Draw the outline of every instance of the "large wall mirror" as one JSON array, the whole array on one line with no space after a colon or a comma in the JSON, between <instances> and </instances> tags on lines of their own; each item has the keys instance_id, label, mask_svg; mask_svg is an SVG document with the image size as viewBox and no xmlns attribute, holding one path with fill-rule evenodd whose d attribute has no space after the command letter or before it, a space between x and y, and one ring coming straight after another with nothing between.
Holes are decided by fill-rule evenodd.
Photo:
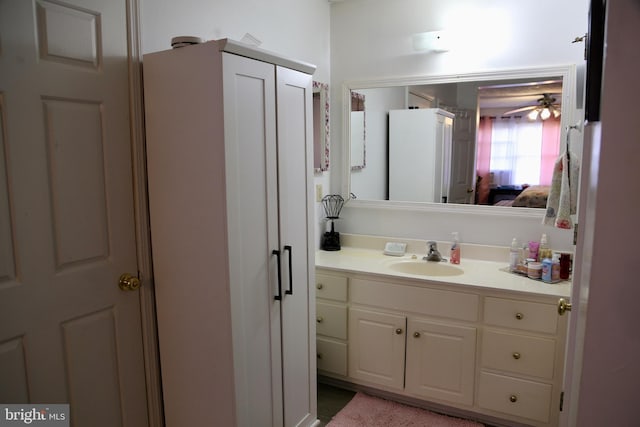
<instances>
[{"instance_id":1,"label":"large wall mirror","mask_svg":"<svg viewBox=\"0 0 640 427\"><path fill-rule=\"evenodd\" d=\"M431 76L370 81L351 81L343 84L344 121L345 155L344 170L345 194L354 194L356 204L360 201L375 202L389 206L403 203L422 204L426 207L447 204L447 208L483 205L503 209L502 213L509 213L505 209L527 208L533 213L535 208L545 208L554 162L568 145L567 135L575 115L575 65L446 76ZM366 117L366 161L362 167L353 167L353 152L362 153L361 121L354 122L353 94L366 100L362 114ZM353 141L354 128L359 139Z\"/></svg>"}]
</instances>

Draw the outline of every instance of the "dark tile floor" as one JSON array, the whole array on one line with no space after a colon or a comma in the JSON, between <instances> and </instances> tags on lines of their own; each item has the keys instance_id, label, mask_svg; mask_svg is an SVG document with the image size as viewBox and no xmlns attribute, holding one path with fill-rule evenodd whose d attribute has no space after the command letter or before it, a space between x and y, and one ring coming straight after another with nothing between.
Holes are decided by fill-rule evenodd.
<instances>
[{"instance_id":1,"label":"dark tile floor","mask_svg":"<svg viewBox=\"0 0 640 427\"><path fill-rule=\"evenodd\" d=\"M329 385L320 383L318 383L317 394L318 418L321 421L320 426L325 426L331 419L338 412L352 399L356 392L346 390Z\"/></svg>"}]
</instances>

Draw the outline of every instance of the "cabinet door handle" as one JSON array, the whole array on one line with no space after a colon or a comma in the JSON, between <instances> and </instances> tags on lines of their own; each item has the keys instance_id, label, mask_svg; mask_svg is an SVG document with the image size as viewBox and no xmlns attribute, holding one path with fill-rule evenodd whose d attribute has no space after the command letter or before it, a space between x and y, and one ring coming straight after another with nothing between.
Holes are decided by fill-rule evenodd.
<instances>
[{"instance_id":1,"label":"cabinet door handle","mask_svg":"<svg viewBox=\"0 0 640 427\"><path fill-rule=\"evenodd\" d=\"M511 395L509 398L510 402L514 403L517 402L518 399L516 395Z\"/></svg>"},{"instance_id":2,"label":"cabinet door handle","mask_svg":"<svg viewBox=\"0 0 640 427\"><path fill-rule=\"evenodd\" d=\"M317 289L319 290L323 289L323 285L322 283L318 283L316 286Z\"/></svg>"},{"instance_id":3,"label":"cabinet door handle","mask_svg":"<svg viewBox=\"0 0 640 427\"><path fill-rule=\"evenodd\" d=\"M275 301L276 300L281 300L282 298L282 292L281 273L280 252L280 251L276 249L272 250L272 255L276 255L277 261L277 268L278 290L278 294L274 296Z\"/></svg>"},{"instance_id":4,"label":"cabinet door handle","mask_svg":"<svg viewBox=\"0 0 640 427\"><path fill-rule=\"evenodd\" d=\"M521 358L521 354L519 352L515 352L512 354L513 358L517 360Z\"/></svg>"},{"instance_id":5,"label":"cabinet door handle","mask_svg":"<svg viewBox=\"0 0 640 427\"><path fill-rule=\"evenodd\" d=\"M324 319L323 318L322 316L318 316L317 319L317 323L322 323Z\"/></svg>"},{"instance_id":6,"label":"cabinet door handle","mask_svg":"<svg viewBox=\"0 0 640 427\"><path fill-rule=\"evenodd\" d=\"M395 333L399 335L402 334L403 330L401 328L397 328L395 331Z\"/></svg>"},{"instance_id":7,"label":"cabinet door handle","mask_svg":"<svg viewBox=\"0 0 640 427\"><path fill-rule=\"evenodd\" d=\"M516 312L515 318L519 320L522 320L524 316L522 313L518 312L517 314Z\"/></svg>"},{"instance_id":8,"label":"cabinet door handle","mask_svg":"<svg viewBox=\"0 0 640 427\"><path fill-rule=\"evenodd\" d=\"M415 331L413 335L415 338L419 338L421 336L420 332L416 331L416 333Z\"/></svg>"},{"instance_id":9,"label":"cabinet door handle","mask_svg":"<svg viewBox=\"0 0 640 427\"><path fill-rule=\"evenodd\" d=\"M288 251L289 273L289 289L285 291L286 294L291 295L293 294L293 282L292 261L292 248L289 244L284 246L284 251Z\"/></svg>"}]
</instances>

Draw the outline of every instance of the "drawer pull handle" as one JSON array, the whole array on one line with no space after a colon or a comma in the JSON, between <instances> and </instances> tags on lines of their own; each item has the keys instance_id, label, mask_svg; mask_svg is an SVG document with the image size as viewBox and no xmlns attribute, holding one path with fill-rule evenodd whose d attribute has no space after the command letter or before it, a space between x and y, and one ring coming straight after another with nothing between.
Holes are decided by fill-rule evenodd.
<instances>
[{"instance_id":1,"label":"drawer pull handle","mask_svg":"<svg viewBox=\"0 0 640 427\"><path fill-rule=\"evenodd\" d=\"M516 312L515 318L519 320L523 319L524 317L524 315L523 314L518 312L517 314Z\"/></svg>"},{"instance_id":2,"label":"drawer pull handle","mask_svg":"<svg viewBox=\"0 0 640 427\"><path fill-rule=\"evenodd\" d=\"M521 354L519 352L515 352L512 354L513 358L517 360L521 358Z\"/></svg>"},{"instance_id":3,"label":"drawer pull handle","mask_svg":"<svg viewBox=\"0 0 640 427\"><path fill-rule=\"evenodd\" d=\"M322 316L318 316L317 319L317 323L322 323L324 320Z\"/></svg>"},{"instance_id":4,"label":"drawer pull handle","mask_svg":"<svg viewBox=\"0 0 640 427\"><path fill-rule=\"evenodd\" d=\"M319 290L323 289L323 285L322 283L318 283L316 286L317 289Z\"/></svg>"},{"instance_id":5,"label":"drawer pull handle","mask_svg":"<svg viewBox=\"0 0 640 427\"><path fill-rule=\"evenodd\" d=\"M418 331L414 332L413 336L416 338L419 338L421 336L420 332L416 332Z\"/></svg>"},{"instance_id":6,"label":"drawer pull handle","mask_svg":"<svg viewBox=\"0 0 640 427\"><path fill-rule=\"evenodd\" d=\"M317 353L317 359L321 360L323 357L322 353Z\"/></svg>"},{"instance_id":7,"label":"drawer pull handle","mask_svg":"<svg viewBox=\"0 0 640 427\"><path fill-rule=\"evenodd\" d=\"M514 403L517 402L518 399L516 395L511 395L509 398L510 402Z\"/></svg>"},{"instance_id":8,"label":"drawer pull handle","mask_svg":"<svg viewBox=\"0 0 640 427\"><path fill-rule=\"evenodd\" d=\"M401 328L397 328L395 331L395 333L399 335L402 334L403 330Z\"/></svg>"}]
</instances>

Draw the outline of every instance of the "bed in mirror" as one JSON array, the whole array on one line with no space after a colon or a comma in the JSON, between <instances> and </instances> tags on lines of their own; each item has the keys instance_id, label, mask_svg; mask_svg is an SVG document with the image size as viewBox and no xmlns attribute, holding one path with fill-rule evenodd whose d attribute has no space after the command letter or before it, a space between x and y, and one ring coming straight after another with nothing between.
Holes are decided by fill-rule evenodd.
<instances>
[{"instance_id":1,"label":"bed in mirror","mask_svg":"<svg viewBox=\"0 0 640 427\"><path fill-rule=\"evenodd\" d=\"M377 202L387 205L407 203L427 206L442 205L468 207L480 205L503 208L545 208L554 162L566 148L568 130L575 113L575 66L563 66L450 76L430 76L369 81L353 81L343 84L343 91L346 145L343 156L349 156L344 172L345 194L353 194L357 201ZM364 99L362 115L366 117L366 160L361 167L354 167L354 156L359 156L362 148L360 119L354 120L353 94Z\"/></svg>"}]
</instances>

